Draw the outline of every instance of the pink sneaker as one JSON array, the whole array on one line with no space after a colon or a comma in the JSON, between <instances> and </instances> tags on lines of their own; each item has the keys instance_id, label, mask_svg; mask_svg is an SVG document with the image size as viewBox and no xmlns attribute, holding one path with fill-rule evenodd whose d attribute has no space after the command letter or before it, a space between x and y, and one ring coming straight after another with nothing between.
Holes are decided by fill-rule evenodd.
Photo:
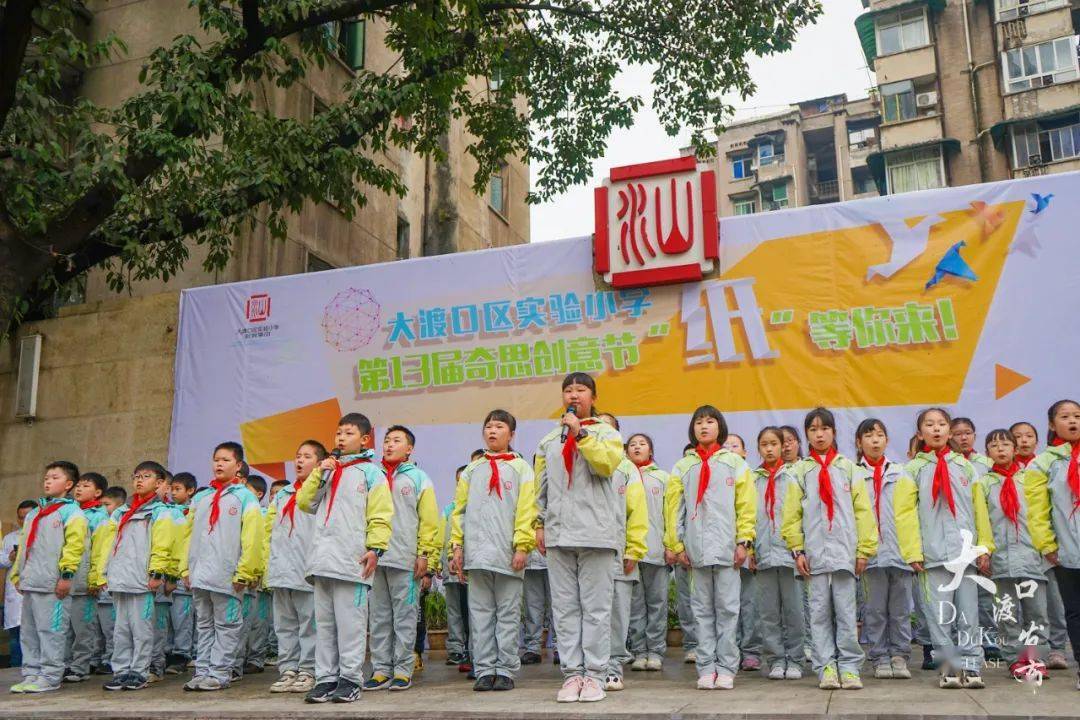
<instances>
[{"instance_id":1,"label":"pink sneaker","mask_svg":"<svg viewBox=\"0 0 1080 720\"><path fill-rule=\"evenodd\" d=\"M590 677L586 677L583 682L578 700L581 702L596 702L605 699L606 695L604 690L596 680Z\"/></svg>"},{"instance_id":2,"label":"pink sneaker","mask_svg":"<svg viewBox=\"0 0 1080 720\"><path fill-rule=\"evenodd\" d=\"M747 656L742 660L741 667L742 671L756 671L760 669L761 663L757 657L751 656Z\"/></svg>"},{"instance_id":3,"label":"pink sneaker","mask_svg":"<svg viewBox=\"0 0 1080 720\"><path fill-rule=\"evenodd\" d=\"M578 702L583 686L583 678L579 676L575 676L566 679L563 684L557 696L557 702L563 703Z\"/></svg>"}]
</instances>

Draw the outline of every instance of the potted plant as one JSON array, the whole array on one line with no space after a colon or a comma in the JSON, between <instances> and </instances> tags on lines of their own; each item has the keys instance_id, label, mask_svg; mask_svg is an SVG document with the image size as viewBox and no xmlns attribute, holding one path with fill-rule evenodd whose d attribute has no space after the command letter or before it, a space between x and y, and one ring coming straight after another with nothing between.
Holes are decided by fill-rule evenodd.
<instances>
[{"instance_id":1,"label":"potted plant","mask_svg":"<svg viewBox=\"0 0 1080 720\"><path fill-rule=\"evenodd\" d=\"M447 621L447 610L445 597L441 592L433 591L424 596L423 609L427 631L428 647L432 650L445 650Z\"/></svg>"},{"instance_id":2,"label":"potted plant","mask_svg":"<svg viewBox=\"0 0 1080 720\"><path fill-rule=\"evenodd\" d=\"M674 581L670 581L668 591L667 647L681 647L683 644L683 636L677 610L677 597Z\"/></svg>"}]
</instances>

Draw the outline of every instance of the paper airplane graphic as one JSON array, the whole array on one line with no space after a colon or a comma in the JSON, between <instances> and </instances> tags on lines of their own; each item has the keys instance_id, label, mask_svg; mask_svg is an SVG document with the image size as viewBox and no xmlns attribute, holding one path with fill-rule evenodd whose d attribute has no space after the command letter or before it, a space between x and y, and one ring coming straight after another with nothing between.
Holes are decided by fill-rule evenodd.
<instances>
[{"instance_id":1,"label":"paper airplane graphic","mask_svg":"<svg viewBox=\"0 0 1080 720\"><path fill-rule=\"evenodd\" d=\"M995 399L999 400L1005 396L1031 381L1031 378L1002 365L995 363Z\"/></svg>"},{"instance_id":2,"label":"paper airplane graphic","mask_svg":"<svg viewBox=\"0 0 1080 720\"><path fill-rule=\"evenodd\" d=\"M931 228L943 220L937 214L931 214L924 217L913 226L908 226L904 219L883 220L879 223L888 235L892 243L892 252L888 262L869 267L866 278L869 282L876 274L888 279L924 252L927 245Z\"/></svg>"},{"instance_id":3,"label":"paper airplane graphic","mask_svg":"<svg viewBox=\"0 0 1080 720\"><path fill-rule=\"evenodd\" d=\"M1048 207L1050 200L1054 197L1053 192L1044 196L1038 193L1032 193L1031 195L1035 202L1035 206L1031 211L1032 214L1039 214Z\"/></svg>"},{"instance_id":4,"label":"paper airplane graphic","mask_svg":"<svg viewBox=\"0 0 1080 720\"><path fill-rule=\"evenodd\" d=\"M960 249L966 246L966 242L960 241L949 248L936 266L934 274L924 287L928 290L949 275L974 281L979 278L960 254Z\"/></svg>"}]
</instances>

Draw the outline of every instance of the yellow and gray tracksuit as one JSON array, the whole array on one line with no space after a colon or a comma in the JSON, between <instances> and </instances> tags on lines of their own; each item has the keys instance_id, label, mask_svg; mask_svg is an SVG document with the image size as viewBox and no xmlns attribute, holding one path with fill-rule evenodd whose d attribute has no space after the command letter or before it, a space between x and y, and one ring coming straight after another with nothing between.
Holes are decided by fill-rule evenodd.
<instances>
[{"instance_id":1,"label":"yellow and gray tracksuit","mask_svg":"<svg viewBox=\"0 0 1080 720\"><path fill-rule=\"evenodd\" d=\"M460 582L457 574L449 571L450 544L452 525L450 519L456 506L452 501L444 507L440 517L440 537L444 539L439 566L443 581L443 588L447 609L447 628L446 651L449 657L463 656L469 652L469 633L466 585Z\"/></svg>"},{"instance_id":2,"label":"yellow and gray tracksuit","mask_svg":"<svg viewBox=\"0 0 1080 720\"><path fill-rule=\"evenodd\" d=\"M195 645L195 616L193 599L191 591L183 582L178 580L172 595L172 603L170 607L170 618L173 638L172 653L186 662L194 657ZM174 567L170 574L178 578L179 568L179 560L184 540L184 530L190 505L173 505L174 520L178 526L178 531L175 535Z\"/></svg>"},{"instance_id":3,"label":"yellow and gray tracksuit","mask_svg":"<svg viewBox=\"0 0 1080 720\"><path fill-rule=\"evenodd\" d=\"M264 668L269 646L269 635L272 629L272 596L265 588L264 583L268 565L269 545L269 537L267 533L267 508L260 506L260 512L262 516L262 542L261 563L257 580L245 589L242 605L242 611L244 622L241 632L241 649L234 664L234 675L242 675L246 666L250 665L259 668Z\"/></svg>"},{"instance_id":4,"label":"yellow and gray tracksuit","mask_svg":"<svg viewBox=\"0 0 1080 720\"><path fill-rule=\"evenodd\" d=\"M661 661L666 653L666 637L668 614L668 591L670 572L664 561L664 503L668 474L651 462L638 470L643 486L648 519L648 531L646 537L646 555L639 564L640 582L633 585L631 605L629 650L633 656Z\"/></svg>"},{"instance_id":5,"label":"yellow and gray tracksuit","mask_svg":"<svg viewBox=\"0 0 1080 720\"><path fill-rule=\"evenodd\" d=\"M109 515L102 506L96 506L82 510L87 522L87 539L83 559L72 583L71 637L67 667L70 674L86 677L90 673L95 659L101 656L101 641L97 616L97 598L88 592L93 548L102 542Z\"/></svg>"},{"instance_id":6,"label":"yellow and gray tracksuit","mask_svg":"<svg viewBox=\"0 0 1080 720\"><path fill-rule=\"evenodd\" d=\"M361 577L364 557L369 550L384 551L390 542L393 502L381 467L371 462L372 452L365 451L357 455L345 455L339 459L343 464L359 459L368 460L343 469L331 509L330 505L331 475L318 468L306 479L298 494L298 509L315 515L315 528L307 564L306 578L314 587L316 635L315 666L317 683L336 683L341 678L358 685L363 685L363 664L367 648L368 612L368 592L374 576Z\"/></svg>"},{"instance_id":7,"label":"yellow and gray tracksuit","mask_svg":"<svg viewBox=\"0 0 1080 720\"><path fill-rule=\"evenodd\" d=\"M790 478L785 495L781 535L790 551L805 553L811 575L809 582L811 662L820 680L825 672L859 674L864 655L859 645L857 631L855 562L859 558L872 558L877 551L878 535L873 512L861 470L846 457L839 455L827 466L834 511L831 523L820 495L819 480L821 466L812 458L800 460L788 470Z\"/></svg>"},{"instance_id":8,"label":"yellow and gray tracksuit","mask_svg":"<svg viewBox=\"0 0 1080 720\"><path fill-rule=\"evenodd\" d=\"M67 631L70 621L71 595L61 600L55 596L56 583L62 578L73 579L82 561L87 537L87 521L78 504L67 498L43 498L38 499L36 508L28 513L22 528L15 560L10 571L10 579L22 595L22 610L20 634L23 656L22 675L27 683L35 679L40 686L59 687L64 673ZM26 541L35 516L46 508L58 503L62 506L39 522L35 542L28 555Z\"/></svg>"},{"instance_id":9,"label":"yellow and gray tracksuit","mask_svg":"<svg viewBox=\"0 0 1080 720\"><path fill-rule=\"evenodd\" d=\"M315 518L294 505L291 517L282 515L282 509L297 493L292 483L283 488L272 498L267 510L265 531L268 561L265 585L272 590L274 629L277 637L278 655L277 669L281 675L288 671L305 673L314 677L315 647L316 635L315 628L313 587L305 580L306 567L315 528Z\"/></svg>"},{"instance_id":10,"label":"yellow and gray tracksuit","mask_svg":"<svg viewBox=\"0 0 1080 720\"><path fill-rule=\"evenodd\" d=\"M933 453L921 452L905 466L904 475L897 483L893 500L898 542L905 563L922 562L926 571L915 591L923 593L922 604L927 626L937 659L944 672L946 663L954 671L980 671L984 659L978 623L978 586L971 577L975 574L973 553L963 572L963 579L956 588L949 587L955 574L944 566L961 560L963 547L962 533L969 533L975 546L992 545L992 538L976 529L973 505L976 470L961 454L950 451L946 456L956 515L951 512L943 492L934 503L932 496L933 481L937 459Z\"/></svg>"},{"instance_id":11,"label":"yellow and gray tracksuit","mask_svg":"<svg viewBox=\"0 0 1080 720\"><path fill-rule=\"evenodd\" d=\"M419 582L415 577L415 566L418 555L426 556L431 569L437 565L441 548L438 535L439 513L433 485L426 473L411 462L406 461L400 464L388 482L393 504L392 530L388 548L381 558L372 583L370 630L372 676L411 678L415 662L414 650L420 594Z\"/></svg>"},{"instance_id":12,"label":"yellow and gray tracksuit","mask_svg":"<svg viewBox=\"0 0 1080 720\"><path fill-rule=\"evenodd\" d=\"M622 678L624 665L633 659L627 648L627 642L631 610L631 597L633 586L640 585L641 573L637 564L630 574L624 573L624 560L633 560L639 564L645 557L648 550L647 540L649 515L645 497L644 485L636 467L629 459L624 459L612 476L611 482L621 500L624 510L619 519L619 537L624 539L624 547L615 558L611 626L611 650L608 675Z\"/></svg>"},{"instance_id":13,"label":"yellow and gray tracksuit","mask_svg":"<svg viewBox=\"0 0 1080 720\"><path fill-rule=\"evenodd\" d=\"M592 417L583 424L569 474L564 461L560 427L556 427L541 439L536 453L535 474L538 485L538 524L544 527L553 615L562 670L565 677L589 677L604 686L610 657L610 621L614 559L623 548L623 541L618 535L618 516L622 511L611 478L624 456L622 440L616 429Z\"/></svg>"},{"instance_id":14,"label":"yellow and gray tracksuit","mask_svg":"<svg viewBox=\"0 0 1080 720\"><path fill-rule=\"evenodd\" d=\"M258 501L254 494L243 485L233 484L225 488L220 496L218 521L211 531L209 520L215 490L211 487L202 489L193 497L183 530L184 536L178 570L179 576L190 580L196 615L196 640L197 644L195 678L213 677L225 687L230 683L237 656L245 650L240 643L244 619L242 612L243 591L235 591L233 583L252 584L258 579L262 566L263 536L263 520Z\"/></svg>"},{"instance_id":15,"label":"yellow and gray tracksuit","mask_svg":"<svg viewBox=\"0 0 1080 720\"><path fill-rule=\"evenodd\" d=\"M702 467L700 457L691 450L674 467L669 476L665 497L665 547L675 553L686 552L691 565L690 594L697 635L696 663L699 676L724 675L734 676L739 668L739 653L736 639L740 602L740 570L733 564L736 545L741 543L749 550L755 537L756 493L752 471L741 457L729 451L722 450L709 457L710 479L699 504L697 500Z\"/></svg>"},{"instance_id":16,"label":"yellow and gray tracksuit","mask_svg":"<svg viewBox=\"0 0 1080 720\"><path fill-rule=\"evenodd\" d=\"M493 475L490 461L486 456L470 463L457 485L451 524L451 547L464 547L464 570L468 572L469 596L469 622L473 666L476 676L501 675L513 678L519 669L518 646L524 571L515 571L510 564L516 552L530 553L535 546L536 490L533 469L516 452L513 460L497 459L498 487L491 486Z\"/></svg>"}]
</instances>

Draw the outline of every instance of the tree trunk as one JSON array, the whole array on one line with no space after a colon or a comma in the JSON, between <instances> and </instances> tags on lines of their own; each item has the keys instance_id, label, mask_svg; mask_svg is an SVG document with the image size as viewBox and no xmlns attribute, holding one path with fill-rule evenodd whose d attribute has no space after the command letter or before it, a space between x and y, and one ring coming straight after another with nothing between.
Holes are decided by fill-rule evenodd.
<instances>
[{"instance_id":1,"label":"tree trunk","mask_svg":"<svg viewBox=\"0 0 1080 720\"><path fill-rule=\"evenodd\" d=\"M44 251L25 242L13 226L0 215L0 338L12 330L18 301L28 292L36 278L40 276L48 264L49 257Z\"/></svg>"}]
</instances>

